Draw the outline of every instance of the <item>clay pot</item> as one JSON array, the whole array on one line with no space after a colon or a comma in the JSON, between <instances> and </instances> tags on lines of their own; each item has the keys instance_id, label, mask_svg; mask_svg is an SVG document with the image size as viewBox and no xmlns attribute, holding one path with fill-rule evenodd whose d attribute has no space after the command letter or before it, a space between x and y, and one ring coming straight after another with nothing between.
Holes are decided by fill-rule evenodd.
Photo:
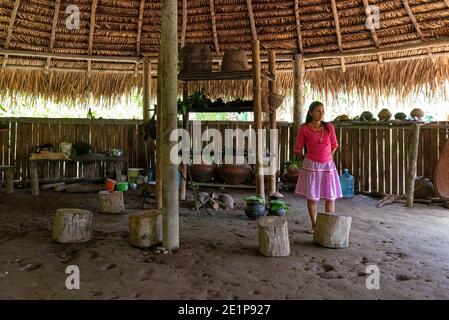
<instances>
[{"instance_id":1,"label":"clay pot","mask_svg":"<svg viewBox=\"0 0 449 320\"><path fill-rule=\"evenodd\" d=\"M412 110L410 114L412 118L414 118L418 120L418 121L422 121L422 120L425 115L425 113L422 109L416 108Z\"/></svg>"},{"instance_id":2,"label":"clay pot","mask_svg":"<svg viewBox=\"0 0 449 320\"><path fill-rule=\"evenodd\" d=\"M286 214L286 210L284 208L280 208L280 209L274 211L273 209L273 212L270 208L270 212L269 215L272 216L285 216Z\"/></svg>"},{"instance_id":3,"label":"clay pot","mask_svg":"<svg viewBox=\"0 0 449 320\"><path fill-rule=\"evenodd\" d=\"M206 183L211 181L214 176L216 171L216 167L215 165L203 164L192 164L190 167L190 171L194 182L202 183Z\"/></svg>"},{"instance_id":4,"label":"clay pot","mask_svg":"<svg viewBox=\"0 0 449 320\"><path fill-rule=\"evenodd\" d=\"M290 184L296 184L299 176L299 171L288 171L283 174L284 181Z\"/></svg>"},{"instance_id":5,"label":"clay pot","mask_svg":"<svg viewBox=\"0 0 449 320\"><path fill-rule=\"evenodd\" d=\"M266 209L264 204L254 203L249 203L248 201L245 211L245 215L246 213L247 217L253 220L266 215Z\"/></svg>"},{"instance_id":6,"label":"clay pot","mask_svg":"<svg viewBox=\"0 0 449 320\"><path fill-rule=\"evenodd\" d=\"M242 184L247 181L252 171L251 167L245 164L241 165L231 165L225 164L219 166L217 170L219 175L224 182L233 185Z\"/></svg>"},{"instance_id":7,"label":"clay pot","mask_svg":"<svg viewBox=\"0 0 449 320\"><path fill-rule=\"evenodd\" d=\"M384 121L389 121L391 119L392 115L392 113L387 109L382 109L378 114L379 120Z\"/></svg>"}]
</instances>

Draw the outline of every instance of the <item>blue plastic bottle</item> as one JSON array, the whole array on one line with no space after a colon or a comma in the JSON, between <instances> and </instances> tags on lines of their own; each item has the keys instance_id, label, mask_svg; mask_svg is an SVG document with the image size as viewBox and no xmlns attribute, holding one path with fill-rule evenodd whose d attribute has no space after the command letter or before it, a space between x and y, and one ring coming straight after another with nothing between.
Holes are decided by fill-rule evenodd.
<instances>
[{"instance_id":1,"label":"blue plastic bottle","mask_svg":"<svg viewBox=\"0 0 449 320\"><path fill-rule=\"evenodd\" d=\"M344 169L343 173L340 177L340 182L343 195L343 198L349 199L354 197L354 177L350 175L348 169Z\"/></svg>"}]
</instances>

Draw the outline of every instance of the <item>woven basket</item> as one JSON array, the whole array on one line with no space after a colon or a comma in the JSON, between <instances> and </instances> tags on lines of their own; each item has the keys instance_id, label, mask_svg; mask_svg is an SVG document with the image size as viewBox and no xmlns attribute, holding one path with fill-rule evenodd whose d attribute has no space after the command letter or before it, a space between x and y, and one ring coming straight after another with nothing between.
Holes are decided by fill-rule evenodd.
<instances>
[{"instance_id":1,"label":"woven basket","mask_svg":"<svg viewBox=\"0 0 449 320\"><path fill-rule=\"evenodd\" d=\"M262 106L263 112L269 112L270 109L275 110L281 106L285 98L285 96L278 94L275 93L270 95L269 93L262 93Z\"/></svg>"},{"instance_id":2,"label":"woven basket","mask_svg":"<svg viewBox=\"0 0 449 320\"><path fill-rule=\"evenodd\" d=\"M209 45L187 45L181 49L180 60L180 65L181 73L211 72L212 72L212 53Z\"/></svg>"}]
</instances>

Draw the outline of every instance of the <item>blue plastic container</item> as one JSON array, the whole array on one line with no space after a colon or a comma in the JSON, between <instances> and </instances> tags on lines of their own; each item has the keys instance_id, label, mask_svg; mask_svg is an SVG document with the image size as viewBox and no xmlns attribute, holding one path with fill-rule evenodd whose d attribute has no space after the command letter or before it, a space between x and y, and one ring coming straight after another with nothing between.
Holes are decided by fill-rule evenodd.
<instances>
[{"instance_id":1,"label":"blue plastic container","mask_svg":"<svg viewBox=\"0 0 449 320\"><path fill-rule=\"evenodd\" d=\"M343 173L340 177L340 182L343 195L343 198L350 199L354 197L354 177L349 173L348 169L344 169Z\"/></svg>"}]
</instances>

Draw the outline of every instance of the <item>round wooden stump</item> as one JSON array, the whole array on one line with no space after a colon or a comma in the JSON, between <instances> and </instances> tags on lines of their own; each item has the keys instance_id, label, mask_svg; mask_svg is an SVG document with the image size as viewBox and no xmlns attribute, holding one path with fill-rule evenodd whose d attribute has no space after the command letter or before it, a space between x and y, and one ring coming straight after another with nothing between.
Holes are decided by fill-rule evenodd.
<instances>
[{"instance_id":1,"label":"round wooden stump","mask_svg":"<svg viewBox=\"0 0 449 320\"><path fill-rule=\"evenodd\" d=\"M112 192L106 191L100 191L98 195L98 198L100 210L101 213L109 213L114 214L123 213L125 210L124 203L123 192L117 191Z\"/></svg>"},{"instance_id":2,"label":"round wooden stump","mask_svg":"<svg viewBox=\"0 0 449 320\"><path fill-rule=\"evenodd\" d=\"M141 211L135 212L130 215L130 235L129 240L131 245L142 248L146 248L162 242L162 214L161 210L145 210Z\"/></svg>"},{"instance_id":3,"label":"round wooden stump","mask_svg":"<svg viewBox=\"0 0 449 320\"><path fill-rule=\"evenodd\" d=\"M259 243L259 249L260 253L266 256L275 257L281 257L290 255L290 250L288 228L287 221L285 218L276 216L267 216L260 219L258 223Z\"/></svg>"},{"instance_id":4,"label":"round wooden stump","mask_svg":"<svg viewBox=\"0 0 449 320\"><path fill-rule=\"evenodd\" d=\"M87 210L67 208L63 208L61 209L57 209L54 223L52 236L54 241L62 243L70 243L85 242L91 240L92 228L92 212Z\"/></svg>"},{"instance_id":5,"label":"round wooden stump","mask_svg":"<svg viewBox=\"0 0 449 320\"><path fill-rule=\"evenodd\" d=\"M325 247L332 248L348 248L350 230L352 219L351 217L335 215L332 214L318 213L313 242Z\"/></svg>"}]
</instances>

